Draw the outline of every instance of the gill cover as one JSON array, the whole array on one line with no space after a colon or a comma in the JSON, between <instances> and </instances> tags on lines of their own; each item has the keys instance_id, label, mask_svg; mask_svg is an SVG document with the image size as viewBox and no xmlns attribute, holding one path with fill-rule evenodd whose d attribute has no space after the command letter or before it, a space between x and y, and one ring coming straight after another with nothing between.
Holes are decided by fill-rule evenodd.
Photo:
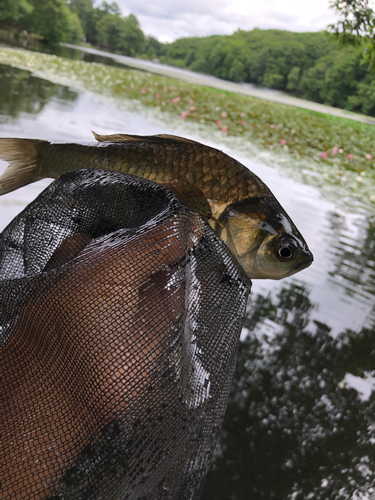
<instances>
[{"instance_id":1,"label":"gill cover","mask_svg":"<svg viewBox=\"0 0 375 500\"><path fill-rule=\"evenodd\" d=\"M309 266L313 260L313 256L301 234L276 199L268 197L253 197L242 201L233 203L227 207L221 215L219 221L222 227L218 225L217 232L236 257L246 273L252 279L281 279L291 275Z\"/></svg>"}]
</instances>

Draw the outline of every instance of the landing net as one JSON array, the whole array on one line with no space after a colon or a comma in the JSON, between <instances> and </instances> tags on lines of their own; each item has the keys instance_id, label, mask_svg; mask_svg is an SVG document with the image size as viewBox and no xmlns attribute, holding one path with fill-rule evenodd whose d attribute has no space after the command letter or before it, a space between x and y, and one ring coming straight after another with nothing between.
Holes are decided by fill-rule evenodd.
<instances>
[{"instance_id":1,"label":"landing net","mask_svg":"<svg viewBox=\"0 0 375 500\"><path fill-rule=\"evenodd\" d=\"M0 237L0 344L1 401L0 499L199 499L223 417L234 370L239 336L250 283L228 249L196 212L178 200L172 192L154 183L116 172L81 170L66 173L53 183L4 230Z\"/></svg>"}]
</instances>

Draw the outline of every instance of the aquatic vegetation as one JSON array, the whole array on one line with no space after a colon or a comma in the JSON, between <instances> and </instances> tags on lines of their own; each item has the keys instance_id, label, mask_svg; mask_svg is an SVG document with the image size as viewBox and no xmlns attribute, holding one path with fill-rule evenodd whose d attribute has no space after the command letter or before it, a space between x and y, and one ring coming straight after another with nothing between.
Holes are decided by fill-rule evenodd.
<instances>
[{"instance_id":1,"label":"aquatic vegetation","mask_svg":"<svg viewBox=\"0 0 375 500\"><path fill-rule=\"evenodd\" d=\"M237 137L271 153L284 169L290 169L288 158L300 161L298 167L305 182L318 185L325 184L343 187L352 196L369 200L375 204L374 184L375 176L374 126L266 101L251 97L204 87L146 72L65 59L56 56L15 49L0 47L0 62L27 69L44 78L84 90L119 99L131 99L156 109L159 116L170 116L198 124L200 128L211 128L224 139Z\"/></svg>"}]
</instances>

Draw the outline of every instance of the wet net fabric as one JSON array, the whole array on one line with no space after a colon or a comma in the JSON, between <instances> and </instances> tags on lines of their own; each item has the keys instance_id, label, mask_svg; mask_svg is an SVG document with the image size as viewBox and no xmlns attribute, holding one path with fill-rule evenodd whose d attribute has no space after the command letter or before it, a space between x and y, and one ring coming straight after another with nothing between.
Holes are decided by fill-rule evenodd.
<instances>
[{"instance_id":1,"label":"wet net fabric","mask_svg":"<svg viewBox=\"0 0 375 500\"><path fill-rule=\"evenodd\" d=\"M66 173L51 185L4 230L0 238L0 342L1 400L0 499L199 499L223 417L235 364L238 340L250 284L230 252L198 214L161 186L129 175L112 172L81 170Z\"/></svg>"}]
</instances>

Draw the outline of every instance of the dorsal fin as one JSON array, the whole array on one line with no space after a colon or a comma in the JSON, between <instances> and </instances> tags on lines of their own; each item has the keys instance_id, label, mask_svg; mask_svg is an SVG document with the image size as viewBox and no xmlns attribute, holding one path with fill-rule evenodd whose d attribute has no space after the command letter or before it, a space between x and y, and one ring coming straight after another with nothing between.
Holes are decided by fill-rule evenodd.
<instances>
[{"instance_id":1,"label":"dorsal fin","mask_svg":"<svg viewBox=\"0 0 375 500\"><path fill-rule=\"evenodd\" d=\"M172 143L195 144L201 145L201 143L183 137L166 134L162 134L150 136L144 136L125 134L102 135L96 134L93 130L92 132L96 140L100 142L110 142L114 143L131 142L149 142L153 143L157 142L162 143L168 142Z\"/></svg>"}]
</instances>

